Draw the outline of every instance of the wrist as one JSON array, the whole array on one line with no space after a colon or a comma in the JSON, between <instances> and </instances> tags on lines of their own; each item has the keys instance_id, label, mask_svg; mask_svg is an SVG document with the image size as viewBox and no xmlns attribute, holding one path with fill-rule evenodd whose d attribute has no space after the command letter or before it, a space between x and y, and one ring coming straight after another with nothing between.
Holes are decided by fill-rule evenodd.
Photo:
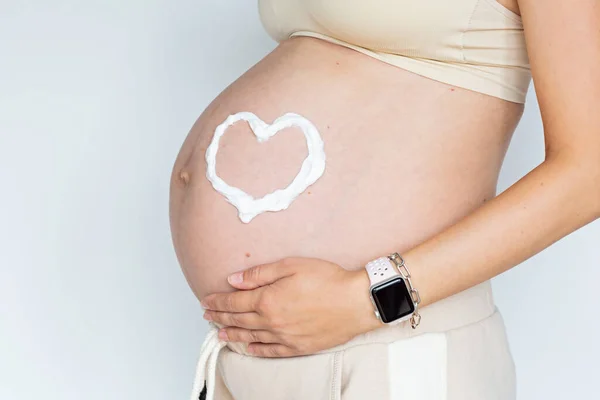
<instances>
[{"instance_id":1,"label":"wrist","mask_svg":"<svg viewBox=\"0 0 600 400\"><path fill-rule=\"evenodd\" d=\"M423 265L423 264L416 254L413 254L413 251L408 251L404 253L403 252L402 256L410 270L411 277L413 284L418 290L421 301L418 307L422 308L430 304L431 300L429 295L430 291L426 284L430 283L424 279L423 274L423 268L418 268Z\"/></svg>"},{"instance_id":2,"label":"wrist","mask_svg":"<svg viewBox=\"0 0 600 400\"><path fill-rule=\"evenodd\" d=\"M419 290L415 287L411 273L402 256L395 252L386 256L380 256L368 262L365 266L366 273L370 283L369 296L375 309L374 314L383 324L399 324L409 319L411 328L416 329L420 323L421 317L418 308L421 303Z\"/></svg>"},{"instance_id":3,"label":"wrist","mask_svg":"<svg viewBox=\"0 0 600 400\"><path fill-rule=\"evenodd\" d=\"M355 312L357 329L359 334L367 332L378 328L384 325L376 316L373 304L370 297L370 281L367 272L364 268L358 270L350 271L351 277L351 283L348 287L350 291L350 295L355 299L354 308Z\"/></svg>"}]
</instances>

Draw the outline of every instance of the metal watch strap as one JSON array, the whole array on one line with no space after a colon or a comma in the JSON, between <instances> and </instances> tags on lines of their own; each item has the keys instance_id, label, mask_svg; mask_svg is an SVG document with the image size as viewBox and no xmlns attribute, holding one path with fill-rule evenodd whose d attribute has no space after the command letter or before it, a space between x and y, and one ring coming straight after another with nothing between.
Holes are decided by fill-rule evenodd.
<instances>
[{"instance_id":1,"label":"metal watch strap","mask_svg":"<svg viewBox=\"0 0 600 400\"><path fill-rule=\"evenodd\" d=\"M396 252L386 257L393 262L397 270L403 278L406 283L408 287L409 292L414 305L414 311L411 316L410 320L412 329L416 329L420 322L421 316L418 311L418 305L420 304L421 300L418 290L413 286L410 272L407 267L404 260L401 255Z\"/></svg>"}]
</instances>

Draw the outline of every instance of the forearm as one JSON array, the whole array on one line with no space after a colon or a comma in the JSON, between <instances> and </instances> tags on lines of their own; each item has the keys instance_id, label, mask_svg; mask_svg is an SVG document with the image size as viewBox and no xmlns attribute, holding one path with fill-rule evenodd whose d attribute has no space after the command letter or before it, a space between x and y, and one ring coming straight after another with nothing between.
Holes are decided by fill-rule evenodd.
<instances>
[{"instance_id":1,"label":"forearm","mask_svg":"<svg viewBox=\"0 0 600 400\"><path fill-rule=\"evenodd\" d=\"M404 252L403 256L412 273L415 286L419 289L423 306L445 298L498 275L534 255L558 240L598 217L598 171L565 159L556 158L541 164L508 189L452 226L408 251Z\"/></svg>"}]
</instances>

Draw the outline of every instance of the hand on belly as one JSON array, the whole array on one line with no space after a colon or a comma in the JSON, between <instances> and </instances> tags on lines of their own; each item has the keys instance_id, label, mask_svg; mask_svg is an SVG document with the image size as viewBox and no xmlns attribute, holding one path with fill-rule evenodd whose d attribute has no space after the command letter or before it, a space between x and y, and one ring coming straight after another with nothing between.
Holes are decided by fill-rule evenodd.
<instances>
[{"instance_id":1,"label":"hand on belly","mask_svg":"<svg viewBox=\"0 0 600 400\"><path fill-rule=\"evenodd\" d=\"M381 322L375 317L368 294L369 280L364 270L349 271L334 263L312 258L287 258L277 262L260 265L230 276L229 281L236 288L242 290L232 293L211 294L202 299L202 305L207 309L204 318L224 326L219 332L220 340L251 343L247 348L251 354L263 357L286 357L311 354L346 342L357 335L381 326Z\"/></svg>"}]
</instances>

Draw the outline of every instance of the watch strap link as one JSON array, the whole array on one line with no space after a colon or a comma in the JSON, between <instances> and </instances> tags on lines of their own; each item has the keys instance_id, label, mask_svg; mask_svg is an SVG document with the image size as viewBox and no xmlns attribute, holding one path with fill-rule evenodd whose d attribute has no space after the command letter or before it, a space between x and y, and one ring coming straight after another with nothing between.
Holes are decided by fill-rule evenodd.
<instances>
[{"instance_id":1,"label":"watch strap link","mask_svg":"<svg viewBox=\"0 0 600 400\"><path fill-rule=\"evenodd\" d=\"M410 272L407 267L403 258L399 253L396 252L386 257L392 262L393 262L396 268L399 273L403 278L408 287L409 292L414 305L414 311L411 316L410 320L412 329L416 329L419 324L421 319L421 315L418 311L418 307L421 301L420 295L417 289L413 285Z\"/></svg>"}]
</instances>

